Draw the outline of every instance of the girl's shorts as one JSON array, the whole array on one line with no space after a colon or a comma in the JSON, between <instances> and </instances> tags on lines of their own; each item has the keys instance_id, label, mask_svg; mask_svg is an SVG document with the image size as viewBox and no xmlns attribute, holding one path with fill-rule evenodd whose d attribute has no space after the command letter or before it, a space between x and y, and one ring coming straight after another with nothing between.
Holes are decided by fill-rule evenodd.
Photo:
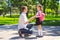
<instances>
[{"instance_id":1,"label":"girl's shorts","mask_svg":"<svg viewBox=\"0 0 60 40\"><path fill-rule=\"evenodd\" d=\"M42 20L41 22L39 18L36 18L36 25L42 25Z\"/></svg>"}]
</instances>

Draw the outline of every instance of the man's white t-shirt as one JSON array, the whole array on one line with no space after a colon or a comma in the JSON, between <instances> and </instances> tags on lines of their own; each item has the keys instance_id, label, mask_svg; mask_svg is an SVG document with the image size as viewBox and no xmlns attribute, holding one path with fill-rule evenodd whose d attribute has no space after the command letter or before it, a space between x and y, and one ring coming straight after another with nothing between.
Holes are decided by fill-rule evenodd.
<instances>
[{"instance_id":1,"label":"man's white t-shirt","mask_svg":"<svg viewBox=\"0 0 60 40\"><path fill-rule=\"evenodd\" d=\"M18 30L23 28L28 29L26 28L27 24L23 24L28 21L26 15L26 13L22 12L19 18Z\"/></svg>"}]
</instances>

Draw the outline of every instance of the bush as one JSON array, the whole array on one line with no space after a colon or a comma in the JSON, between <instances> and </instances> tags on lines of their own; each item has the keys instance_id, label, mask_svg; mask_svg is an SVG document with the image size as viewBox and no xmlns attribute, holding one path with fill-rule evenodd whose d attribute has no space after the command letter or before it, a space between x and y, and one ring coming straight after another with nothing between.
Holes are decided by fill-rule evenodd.
<instances>
[{"instance_id":1,"label":"bush","mask_svg":"<svg viewBox=\"0 0 60 40\"><path fill-rule=\"evenodd\" d=\"M54 15L56 13L54 9L50 10L52 9L47 9L47 7L45 11L46 13L46 14L50 15Z\"/></svg>"}]
</instances>

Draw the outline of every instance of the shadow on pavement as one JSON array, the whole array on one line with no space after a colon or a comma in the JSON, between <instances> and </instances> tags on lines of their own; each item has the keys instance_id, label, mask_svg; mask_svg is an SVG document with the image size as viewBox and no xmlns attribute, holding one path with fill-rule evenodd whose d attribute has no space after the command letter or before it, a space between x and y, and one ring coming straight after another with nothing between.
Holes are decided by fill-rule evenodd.
<instances>
[{"instance_id":1,"label":"shadow on pavement","mask_svg":"<svg viewBox=\"0 0 60 40\"><path fill-rule=\"evenodd\" d=\"M60 26L45 26L47 27L43 27L43 28L46 33L45 35L48 36L60 36Z\"/></svg>"},{"instance_id":2,"label":"shadow on pavement","mask_svg":"<svg viewBox=\"0 0 60 40\"><path fill-rule=\"evenodd\" d=\"M0 30L18 30L18 25L1 25L0 28Z\"/></svg>"},{"instance_id":3,"label":"shadow on pavement","mask_svg":"<svg viewBox=\"0 0 60 40\"><path fill-rule=\"evenodd\" d=\"M4 39L2 38L0 37L0 39Z\"/></svg>"},{"instance_id":4,"label":"shadow on pavement","mask_svg":"<svg viewBox=\"0 0 60 40\"><path fill-rule=\"evenodd\" d=\"M10 40L19 40L17 39L23 40L21 39L26 40L33 40L38 39L36 37L32 37L28 38L29 37L25 38L24 37L22 38L18 36L16 36L9 39Z\"/></svg>"},{"instance_id":5,"label":"shadow on pavement","mask_svg":"<svg viewBox=\"0 0 60 40\"><path fill-rule=\"evenodd\" d=\"M15 40L21 38L18 36L14 37L13 37L8 40Z\"/></svg>"},{"instance_id":6,"label":"shadow on pavement","mask_svg":"<svg viewBox=\"0 0 60 40\"><path fill-rule=\"evenodd\" d=\"M60 36L60 26L44 26L42 27L44 32L43 31L44 35L45 36ZM18 26L16 25L1 25L0 28L0 30L15 30L13 31L17 30L18 32ZM13 40L18 39L24 39L24 38L20 38L19 36L14 36L16 37L11 37L10 40L15 39ZM34 31L33 35L34 34L37 35L37 29L37 26L32 27L35 28L33 30L36 30L36 31ZM30 38L26 38L25 39L26 40L32 40L37 38L32 38L34 37ZM11 35L18 35L18 33L14 33ZM1 37L0 39L2 39Z\"/></svg>"}]
</instances>

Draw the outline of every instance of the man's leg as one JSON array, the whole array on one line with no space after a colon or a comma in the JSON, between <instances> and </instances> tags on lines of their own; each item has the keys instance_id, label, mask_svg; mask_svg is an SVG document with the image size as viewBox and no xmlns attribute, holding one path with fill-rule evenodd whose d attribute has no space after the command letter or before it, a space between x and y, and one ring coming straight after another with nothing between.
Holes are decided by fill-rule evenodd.
<instances>
[{"instance_id":1,"label":"man's leg","mask_svg":"<svg viewBox=\"0 0 60 40\"><path fill-rule=\"evenodd\" d=\"M21 38L22 36L22 34L20 30L19 29L18 33Z\"/></svg>"},{"instance_id":2,"label":"man's leg","mask_svg":"<svg viewBox=\"0 0 60 40\"><path fill-rule=\"evenodd\" d=\"M28 24L27 27L29 30L33 27L33 24Z\"/></svg>"},{"instance_id":3,"label":"man's leg","mask_svg":"<svg viewBox=\"0 0 60 40\"><path fill-rule=\"evenodd\" d=\"M33 24L28 24L27 27L28 28L27 32L28 34L32 34L34 32L30 29L33 27Z\"/></svg>"},{"instance_id":4,"label":"man's leg","mask_svg":"<svg viewBox=\"0 0 60 40\"><path fill-rule=\"evenodd\" d=\"M26 29L20 29L18 32L19 36L22 37L23 37L22 34L26 36L24 37L28 36L28 30Z\"/></svg>"}]
</instances>

